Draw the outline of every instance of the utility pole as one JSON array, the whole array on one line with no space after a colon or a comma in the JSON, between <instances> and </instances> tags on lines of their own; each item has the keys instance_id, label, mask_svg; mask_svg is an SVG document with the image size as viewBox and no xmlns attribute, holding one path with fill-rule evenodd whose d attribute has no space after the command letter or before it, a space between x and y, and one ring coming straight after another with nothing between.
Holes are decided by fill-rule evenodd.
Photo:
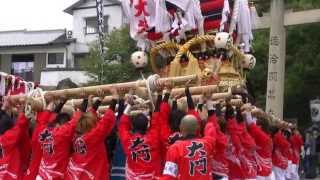
<instances>
[{"instance_id":1,"label":"utility pole","mask_svg":"<svg viewBox=\"0 0 320 180\"><path fill-rule=\"evenodd\" d=\"M285 67L286 45L286 32L284 24L284 0L271 0L271 8L270 12L271 16L270 23L270 41L269 51L268 74L268 78L266 98L267 98L266 103L266 112L279 118L283 119L284 94L285 72Z\"/></svg>"},{"instance_id":2,"label":"utility pole","mask_svg":"<svg viewBox=\"0 0 320 180\"><path fill-rule=\"evenodd\" d=\"M102 85L103 82L104 70L105 59L104 42L104 15L103 10L104 6L103 4L103 0L96 0L96 4L97 18L97 24L99 39L99 47L101 62L101 70L100 74L99 81Z\"/></svg>"}]
</instances>

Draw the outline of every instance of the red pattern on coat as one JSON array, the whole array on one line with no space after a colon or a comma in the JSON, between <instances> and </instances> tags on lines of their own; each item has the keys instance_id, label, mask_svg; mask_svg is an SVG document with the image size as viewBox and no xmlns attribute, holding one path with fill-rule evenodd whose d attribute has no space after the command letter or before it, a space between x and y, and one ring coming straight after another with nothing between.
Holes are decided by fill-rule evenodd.
<instances>
[{"instance_id":1,"label":"red pattern on coat","mask_svg":"<svg viewBox=\"0 0 320 180\"><path fill-rule=\"evenodd\" d=\"M74 151L70 159L66 174L66 179L71 179L85 180L95 178L93 179L105 180L109 180L109 162L106 149L104 142L105 138L110 134L114 126L115 122L115 116L113 110L109 109L105 112L103 117L98 122L95 128L83 135L79 137L75 137L73 143L73 147Z\"/></svg>"},{"instance_id":2,"label":"red pattern on coat","mask_svg":"<svg viewBox=\"0 0 320 180\"><path fill-rule=\"evenodd\" d=\"M258 173L257 171L258 176L262 176L265 177L269 176L272 172L272 157L273 143L271 137L266 133L259 127L254 123L248 126L248 128L249 132L254 139L256 143L257 147L256 154L256 161L258 168Z\"/></svg>"},{"instance_id":3,"label":"red pattern on coat","mask_svg":"<svg viewBox=\"0 0 320 180\"><path fill-rule=\"evenodd\" d=\"M21 179L23 176L23 168L22 163L24 163L23 154L21 153L21 149L19 149L21 139L22 140L23 140L22 136L24 135L24 131L28 131L28 121L24 114L20 114L17 119L17 121L14 127L8 130L2 135L0 137L0 146L1 150L0 163L0 179L9 180L17 179Z\"/></svg>"},{"instance_id":4,"label":"red pattern on coat","mask_svg":"<svg viewBox=\"0 0 320 180\"><path fill-rule=\"evenodd\" d=\"M283 169L287 169L288 165L288 153L289 155L288 149L290 148L290 144L289 143L286 139L285 137L280 130L274 135L273 140L273 142L274 150L272 158L273 165L279 168Z\"/></svg>"}]
</instances>

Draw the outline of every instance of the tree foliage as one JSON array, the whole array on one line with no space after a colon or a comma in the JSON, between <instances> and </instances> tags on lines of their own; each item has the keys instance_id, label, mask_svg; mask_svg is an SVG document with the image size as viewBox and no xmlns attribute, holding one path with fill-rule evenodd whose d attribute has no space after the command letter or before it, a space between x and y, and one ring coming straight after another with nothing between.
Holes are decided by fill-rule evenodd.
<instances>
[{"instance_id":1,"label":"tree foliage","mask_svg":"<svg viewBox=\"0 0 320 180\"><path fill-rule=\"evenodd\" d=\"M285 0L285 5L286 9L301 10L311 9L320 8L320 1L318 0ZM257 10L261 16L261 13L269 12L270 8L270 4L271 0L252 0L255 2Z\"/></svg>"},{"instance_id":2,"label":"tree foliage","mask_svg":"<svg viewBox=\"0 0 320 180\"><path fill-rule=\"evenodd\" d=\"M87 71L89 76L94 80L90 83L92 84L102 83L104 84L122 82L130 81L138 78L139 74L134 67L130 62L130 57L133 52L137 49L135 45L135 41L131 39L129 35L129 31L128 27L122 27L124 28L114 30L105 36L104 47L107 49L104 56L105 60L103 61L100 56L99 50L97 44L93 44L88 55L84 59L82 65L83 69ZM121 57L121 59L117 59L117 57Z\"/></svg>"}]
</instances>

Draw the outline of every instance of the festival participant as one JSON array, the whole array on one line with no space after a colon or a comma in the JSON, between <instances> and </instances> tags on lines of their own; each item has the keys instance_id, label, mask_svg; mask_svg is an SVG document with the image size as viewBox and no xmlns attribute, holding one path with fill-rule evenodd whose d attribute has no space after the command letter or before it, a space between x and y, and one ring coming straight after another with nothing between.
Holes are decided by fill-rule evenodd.
<instances>
[{"instance_id":1,"label":"festival participant","mask_svg":"<svg viewBox=\"0 0 320 180\"><path fill-rule=\"evenodd\" d=\"M68 165L66 174L65 179L69 179L71 180L76 179L81 180L94 179L105 180L109 179L109 161L107 155L106 148L104 142L105 138L109 135L113 128L115 123L115 108L117 103L118 95L113 90L113 98L110 105L109 109L105 113L103 117L98 122L97 115L89 111L83 114L82 115L77 124L75 137L73 141L73 151ZM94 110L98 109L95 106Z\"/></svg>"},{"instance_id":2,"label":"festival participant","mask_svg":"<svg viewBox=\"0 0 320 180\"><path fill-rule=\"evenodd\" d=\"M185 94L187 98L188 109L187 114L194 115L196 118L199 125L199 129L197 133L198 136L200 136L201 129L203 129L204 128L203 123L201 120L199 113L196 111L194 103L192 97L189 87L187 86L185 89Z\"/></svg>"},{"instance_id":3,"label":"festival participant","mask_svg":"<svg viewBox=\"0 0 320 180\"><path fill-rule=\"evenodd\" d=\"M167 88L165 91L163 100L160 106L160 110L161 138L162 142L164 145L167 151L168 147L178 140L181 139L182 136L179 128L181 120L186 114L186 113L180 110L178 110L177 101L178 96L173 98L172 107L170 110L170 106L168 102L170 95L170 88ZM187 114L193 115L196 117L199 124L199 128L197 132L197 136L201 136L200 131L201 131L202 123L199 114L195 109L195 106L188 86L185 89L185 94L187 98L187 102L188 106Z\"/></svg>"},{"instance_id":4,"label":"festival participant","mask_svg":"<svg viewBox=\"0 0 320 180\"><path fill-rule=\"evenodd\" d=\"M226 156L226 151L228 140L226 135L222 132L219 124L218 123L218 117L221 116L221 105L217 104L215 108L212 100L207 100L207 103L206 103L208 111L208 123L212 123L214 126L216 130L216 142L214 154L213 159L213 175L215 180L227 180L228 178L229 171L228 162Z\"/></svg>"},{"instance_id":5,"label":"festival participant","mask_svg":"<svg viewBox=\"0 0 320 180\"><path fill-rule=\"evenodd\" d=\"M291 136L291 129L287 128L283 130L282 130L285 137L289 144L289 148L287 149L287 153L284 155L287 157L288 161L288 165L285 171L286 171L285 173L286 179L290 179L290 180L292 179L292 175L294 175L293 170L293 166L292 162L294 157L293 152L294 154L292 145L289 140L290 140Z\"/></svg>"},{"instance_id":6,"label":"festival participant","mask_svg":"<svg viewBox=\"0 0 320 180\"><path fill-rule=\"evenodd\" d=\"M78 120L80 119L83 112L86 112L87 109L88 99L84 99L80 111L76 111L70 121L63 118L56 118L53 122L48 124L48 128L44 129L40 134L40 138L41 146L43 151L38 174L36 179L46 179L61 180L65 179L64 173L66 172L67 167L71 153L72 140Z\"/></svg>"},{"instance_id":7,"label":"festival participant","mask_svg":"<svg viewBox=\"0 0 320 180\"><path fill-rule=\"evenodd\" d=\"M162 160L161 153L161 148L158 118L153 115L151 120L148 119L147 115L141 113L131 118L129 117L131 106L133 105L133 101L131 96L129 96L127 102L128 103L124 112L121 118L119 126L119 135L121 143L125 152L127 161L126 170L126 179L130 180L137 179L155 179L161 176L161 164ZM149 121L151 122L151 126L149 128Z\"/></svg>"},{"instance_id":8,"label":"festival participant","mask_svg":"<svg viewBox=\"0 0 320 180\"><path fill-rule=\"evenodd\" d=\"M273 166L273 171L275 175L276 180L285 180L286 178L286 170L288 166L288 156L287 158L288 151L289 147L290 149L290 145L289 143L284 136L282 131L278 129L274 135L273 139L273 143L274 149L272 158Z\"/></svg>"},{"instance_id":9,"label":"festival participant","mask_svg":"<svg viewBox=\"0 0 320 180\"><path fill-rule=\"evenodd\" d=\"M257 176L257 180L275 180L274 174L272 172L272 157L273 143L271 137L258 126L256 117L252 116L251 112L249 111L245 111L244 113L246 118L246 122L248 126L248 129L250 134L254 139L257 146L255 157L257 165Z\"/></svg>"},{"instance_id":10,"label":"festival participant","mask_svg":"<svg viewBox=\"0 0 320 180\"><path fill-rule=\"evenodd\" d=\"M212 123L208 123L205 129L205 135L202 139L197 137L197 132L199 128L198 120L195 116L191 115L187 115L181 120L180 129L181 134L182 132L183 139L176 142L171 146L169 148L167 155L165 166L163 173L163 177L161 179L165 180L170 179L182 179L184 180L195 179L207 180L212 179L211 171L212 173L212 163L211 165L213 155L216 132L214 125Z\"/></svg>"},{"instance_id":11,"label":"festival participant","mask_svg":"<svg viewBox=\"0 0 320 180\"><path fill-rule=\"evenodd\" d=\"M26 174L23 178L25 180L34 180L36 177L39 169L40 163L42 156L42 150L40 142L41 137L40 135L43 130L46 129L48 124L57 119L70 119L69 115L65 113L60 113L61 110L66 101L62 100L54 109L54 102L52 101L50 102L45 110L41 112L37 112L36 120L36 124L34 129L33 131L31 143L32 147L32 152L29 167ZM56 114L59 113L58 115Z\"/></svg>"},{"instance_id":12,"label":"festival participant","mask_svg":"<svg viewBox=\"0 0 320 180\"><path fill-rule=\"evenodd\" d=\"M302 147L304 143L302 138L299 132L296 128L293 128L293 135L289 138L290 142L293 149L292 164L292 176L291 176L293 180L298 180L299 178L299 171L298 173L300 160L301 147Z\"/></svg>"},{"instance_id":13,"label":"festival participant","mask_svg":"<svg viewBox=\"0 0 320 180\"><path fill-rule=\"evenodd\" d=\"M99 118L98 109L102 102L102 99L99 98L94 101L93 100L94 96L93 95L89 95L88 98L88 108L87 112L91 112L96 118ZM103 96L103 92L102 91L98 91L98 95L101 97Z\"/></svg>"},{"instance_id":14,"label":"festival participant","mask_svg":"<svg viewBox=\"0 0 320 180\"><path fill-rule=\"evenodd\" d=\"M227 157L229 165L229 179L255 179L257 175L257 168L255 160L255 155L254 157L256 145L253 138L250 135L247 130L239 107L237 108L236 113L236 118L235 116L235 112L232 106L227 102L226 110L227 130L227 134L229 137L230 142L228 143L227 152Z\"/></svg>"},{"instance_id":15,"label":"festival participant","mask_svg":"<svg viewBox=\"0 0 320 180\"><path fill-rule=\"evenodd\" d=\"M235 113L233 108L231 105L227 104L226 108L225 117L226 123L227 121L226 128L226 134L228 138L228 145L226 151L226 155L228 163L229 170L229 174L228 175L229 179L244 179L244 174L240 161L239 154L244 152L243 151L243 147L242 146L240 137L241 133L239 126L236 119L235 118Z\"/></svg>"},{"instance_id":16,"label":"festival participant","mask_svg":"<svg viewBox=\"0 0 320 180\"><path fill-rule=\"evenodd\" d=\"M173 98L172 107L170 110L170 106L168 102L170 96L170 92L166 90L162 103L161 101L160 110L160 116L161 132L160 130L161 138L162 142L164 146L165 152L167 151L170 145L171 145L182 137L179 127L181 120L185 115L186 113L180 110L178 110L177 104L177 100ZM165 153L164 156L165 158Z\"/></svg>"},{"instance_id":17,"label":"festival participant","mask_svg":"<svg viewBox=\"0 0 320 180\"><path fill-rule=\"evenodd\" d=\"M19 179L23 178L23 159L21 151L19 148L20 142L23 138L24 133L22 132L28 131L28 126L29 122L23 112L23 106L20 107L20 113L15 124L13 120L6 112L7 108L10 108L8 103L9 103L7 99L5 99L2 108L0 112L0 179L8 180Z\"/></svg>"},{"instance_id":18,"label":"festival participant","mask_svg":"<svg viewBox=\"0 0 320 180\"><path fill-rule=\"evenodd\" d=\"M113 159L112 160L112 166L110 179L113 180L125 180L125 167L126 159L125 154L123 150L123 148L119 139L118 136L117 137L116 142ZM125 109L125 101L122 96L119 101L118 106L116 121L116 125L115 129L116 133L117 134L118 125L122 115Z\"/></svg>"},{"instance_id":19,"label":"festival participant","mask_svg":"<svg viewBox=\"0 0 320 180\"><path fill-rule=\"evenodd\" d=\"M241 164L241 168L245 179L256 179L257 175L257 165L255 157L256 151L256 144L253 138L248 132L246 124L245 124L243 116L240 107L236 107L236 117L240 133L239 137L240 137L242 147L242 151L239 155L239 157Z\"/></svg>"}]
</instances>

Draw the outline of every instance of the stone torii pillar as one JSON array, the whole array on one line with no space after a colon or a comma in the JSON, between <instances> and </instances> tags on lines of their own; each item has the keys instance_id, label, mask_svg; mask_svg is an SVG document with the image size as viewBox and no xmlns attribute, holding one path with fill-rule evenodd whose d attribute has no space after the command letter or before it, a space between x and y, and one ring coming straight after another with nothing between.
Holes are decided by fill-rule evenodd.
<instances>
[{"instance_id":1,"label":"stone torii pillar","mask_svg":"<svg viewBox=\"0 0 320 180\"><path fill-rule=\"evenodd\" d=\"M269 49L268 72L268 78L266 98L266 112L271 115L274 115L279 118L283 118L284 91L285 77L285 67L286 45L286 32L284 24L284 0L271 0L270 21L270 39L269 37L270 43Z\"/></svg>"}]
</instances>

